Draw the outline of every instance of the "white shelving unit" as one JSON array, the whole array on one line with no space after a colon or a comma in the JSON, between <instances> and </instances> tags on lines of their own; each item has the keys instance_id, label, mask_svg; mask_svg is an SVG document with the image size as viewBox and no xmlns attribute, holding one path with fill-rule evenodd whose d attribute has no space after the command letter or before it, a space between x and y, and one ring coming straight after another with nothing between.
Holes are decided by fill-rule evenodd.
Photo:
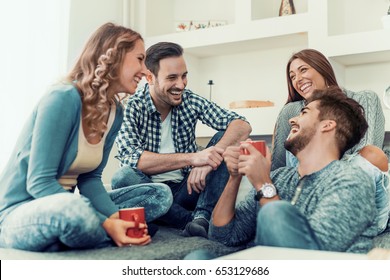
<instances>
[{"instance_id":1,"label":"white shelving unit","mask_svg":"<svg viewBox=\"0 0 390 280\"><path fill-rule=\"evenodd\" d=\"M189 82L188 87L198 94L208 97L210 88L207 84L208 80L214 80L212 100L226 108L231 101L248 99L269 100L275 103L274 107L235 110L239 113L247 117L253 128L253 135L271 135L278 113L287 99L286 64L291 54L304 48L315 48L327 55L334 66L340 85L353 90L372 89L381 97L384 89L390 85L390 29L383 30L380 19L385 14L390 3L388 0L294 0L297 14L283 17L278 17L279 0L131 0L130 18L133 18L134 28L144 35L146 46L162 41L173 41L183 46L189 71ZM212 28L182 32L175 32L175 23L189 20L225 20L228 25ZM206 137L212 135L213 131L199 124L197 134ZM390 132L390 110L383 107L386 118L386 130Z\"/></svg>"}]
</instances>

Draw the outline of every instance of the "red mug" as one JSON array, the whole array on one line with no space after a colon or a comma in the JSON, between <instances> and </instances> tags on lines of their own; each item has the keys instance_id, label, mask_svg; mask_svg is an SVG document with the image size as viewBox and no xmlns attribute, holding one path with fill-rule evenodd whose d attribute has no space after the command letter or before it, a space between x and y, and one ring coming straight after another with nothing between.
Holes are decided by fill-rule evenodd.
<instances>
[{"instance_id":1,"label":"red mug","mask_svg":"<svg viewBox=\"0 0 390 280\"><path fill-rule=\"evenodd\" d=\"M136 223L135 224L134 228L128 228L126 234L128 236L134 238L138 238L142 237L144 233L144 229L140 229L139 226L140 223L146 223L145 218L145 212L144 207L138 207L134 208L128 208L120 209L119 211L119 215L120 219L128 221L132 221Z\"/></svg>"},{"instance_id":2,"label":"red mug","mask_svg":"<svg viewBox=\"0 0 390 280\"><path fill-rule=\"evenodd\" d=\"M259 140L255 141L245 141L240 143L249 143L255 147L265 158L266 154L266 142L263 140ZM249 151L247 149L243 149L242 152L242 154L249 155Z\"/></svg>"}]
</instances>

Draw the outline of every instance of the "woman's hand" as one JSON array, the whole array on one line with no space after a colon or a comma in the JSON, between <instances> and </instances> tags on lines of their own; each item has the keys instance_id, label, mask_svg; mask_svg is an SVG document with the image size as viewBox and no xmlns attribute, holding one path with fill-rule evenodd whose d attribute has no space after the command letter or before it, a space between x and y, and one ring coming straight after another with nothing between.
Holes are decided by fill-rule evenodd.
<instances>
[{"instance_id":1,"label":"woman's hand","mask_svg":"<svg viewBox=\"0 0 390 280\"><path fill-rule=\"evenodd\" d=\"M149 244L151 242L151 238L148 232L146 224L140 223L138 228L144 229L144 233L142 237L138 238L132 238L127 236L126 233L128 228L135 228L135 222L131 221L127 221L116 218L111 217L106 219L103 223L103 227L107 233L113 240L118 247L128 246L133 245L141 245L141 246Z\"/></svg>"}]
</instances>

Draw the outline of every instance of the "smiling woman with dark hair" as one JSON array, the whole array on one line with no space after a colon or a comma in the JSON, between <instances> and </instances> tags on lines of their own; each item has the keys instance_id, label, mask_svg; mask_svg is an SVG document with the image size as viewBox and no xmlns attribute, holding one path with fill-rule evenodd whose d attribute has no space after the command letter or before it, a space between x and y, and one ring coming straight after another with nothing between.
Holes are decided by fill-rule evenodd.
<instances>
[{"instance_id":1,"label":"smiling woman with dark hair","mask_svg":"<svg viewBox=\"0 0 390 280\"><path fill-rule=\"evenodd\" d=\"M306 100L312 93L316 89L323 89L330 86L339 86L333 69L327 58L319 51L312 49L304 49L292 55L287 64L286 69L286 73L288 88L288 97L287 102L280 112L276 122L273 141L272 158L272 171L287 164L286 159L286 151L284 147L284 142L287 138L290 132L290 127L287 121L292 117L297 115L304 106ZM385 120L380 100L376 93L368 90L359 92L355 92L343 89L343 92L349 97L357 101L365 109L365 116L369 125L368 131L359 143L345 153L352 154L356 153L365 146L372 145L383 148L384 137L385 133Z\"/></svg>"},{"instance_id":2,"label":"smiling woman with dark hair","mask_svg":"<svg viewBox=\"0 0 390 280\"><path fill-rule=\"evenodd\" d=\"M289 93L287 103L280 112L276 123L273 140L272 161L271 171L284 166L295 166L297 162L296 158L290 153L286 151L284 144L290 133L291 128L288 120L299 113L315 90L321 90L338 85L332 66L326 57L319 51L312 49L304 49L292 55L287 64L286 73ZM378 212L378 232L382 232L386 227L390 209L388 192L389 194L388 160L384 152L382 151L385 133L385 120L380 100L376 93L368 90L358 92L354 92L343 89L340 93L358 102L364 110L366 119L368 123L368 130L360 141L354 145L348 147L341 155L343 159L348 161L357 166L364 169L376 183L376 201Z\"/></svg>"}]
</instances>

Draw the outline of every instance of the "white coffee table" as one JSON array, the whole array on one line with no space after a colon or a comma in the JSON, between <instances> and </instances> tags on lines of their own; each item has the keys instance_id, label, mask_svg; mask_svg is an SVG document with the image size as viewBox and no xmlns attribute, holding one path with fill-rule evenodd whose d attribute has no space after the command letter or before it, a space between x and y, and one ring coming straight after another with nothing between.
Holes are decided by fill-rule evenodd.
<instances>
[{"instance_id":1,"label":"white coffee table","mask_svg":"<svg viewBox=\"0 0 390 280\"><path fill-rule=\"evenodd\" d=\"M366 260L368 259L366 254L343 253L339 252L334 252L314 250L299 249L285 248L275 247L261 246L257 246L234 253L219 258L217 259L224 260Z\"/></svg>"}]
</instances>

